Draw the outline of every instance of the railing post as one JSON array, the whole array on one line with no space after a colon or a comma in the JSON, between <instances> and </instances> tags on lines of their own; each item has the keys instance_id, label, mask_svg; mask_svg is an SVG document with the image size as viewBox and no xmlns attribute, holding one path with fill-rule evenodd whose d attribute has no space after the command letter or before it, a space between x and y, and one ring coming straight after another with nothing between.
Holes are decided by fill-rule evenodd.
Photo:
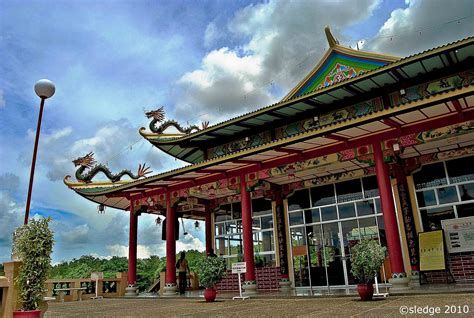
<instances>
[{"instance_id":1,"label":"railing post","mask_svg":"<svg viewBox=\"0 0 474 318\"><path fill-rule=\"evenodd\" d=\"M7 262L3 263L4 267L5 276L9 282L9 286L6 295L1 296L6 298L5 302L4 313L4 317L10 317L13 315L13 311L20 309L21 305L18 300L18 291L14 283L16 277L18 276L20 268L22 262L18 261Z\"/></svg>"}]
</instances>

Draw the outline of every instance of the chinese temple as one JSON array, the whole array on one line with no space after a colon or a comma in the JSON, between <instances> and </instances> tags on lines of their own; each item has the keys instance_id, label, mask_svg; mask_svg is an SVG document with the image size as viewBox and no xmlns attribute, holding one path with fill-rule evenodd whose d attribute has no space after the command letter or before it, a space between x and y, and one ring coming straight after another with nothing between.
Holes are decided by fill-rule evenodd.
<instances>
[{"instance_id":1,"label":"chinese temple","mask_svg":"<svg viewBox=\"0 0 474 318\"><path fill-rule=\"evenodd\" d=\"M451 233L444 245L446 271L424 271L419 262L426 256L418 244L418 233L463 228L468 235L474 228L474 37L467 38L406 57L399 57L355 50L341 45L326 26L329 49L306 77L279 102L214 125L183 127L175 121L165 121L162 108L146 114L151 120L149 128L141 128L138 133L153 145L168 154L190 164L182 168L149 176L146 167L139 166L138 176L124 170L131 178L127 181L111 175L106 166L95 166L92 154L74 161L79 168L75 180L68 176L64 180L65 184L78 194L98 204L128 211L130 216L129 261L128 282L132 288L136 282L137 224L140 214L153 214L170 221L164 222L167 264L164 294L173 295L176 290L176 241L179 236L178 218L205 221L206 249L225 259L229 269L234 262L245 262L247 269L243 285L247 295L265 290L294 288L313 291L355 288L357 283L351 272L351 247L364 238L374 239L387 248L388 255L377 280L393 289L405 289L420 283L474 283L474 240ZM237 279L229 275L217 286L221 290L238 290ZM92 181L98 171L109 173L110 181Z\"/></svg>"}]
</instances>

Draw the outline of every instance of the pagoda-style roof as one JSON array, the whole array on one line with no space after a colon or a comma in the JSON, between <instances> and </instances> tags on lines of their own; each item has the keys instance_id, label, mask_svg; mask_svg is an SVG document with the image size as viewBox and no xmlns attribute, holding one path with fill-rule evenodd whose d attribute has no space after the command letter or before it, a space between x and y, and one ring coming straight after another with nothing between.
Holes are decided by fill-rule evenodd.
<instances>
[{"instance_id":1,"label":"pagoda-style roof","mask_svg":"<svg viewBox=\"0 0 474 318\"><path fill-rule=\"evenodd\" d=\"M338 44L327 29L326 31L330 47L321 61L282 101L228 120L201 130L195 130L190 133L172 134L147 132L145 128L140 128L140 134L155 146L174 157L190 163L198 163L207 160L206 149L222 144L231 139L244 138L250 135L258 134L300 119L322 114L334 109L335 105L339 108L351 103L361 102L372 98L377 92L381 95L420 80L429 80L429 76L440 71L445 73L454 72L459 65L472 62L474 54L474 38L468 38L432 49L404 58L398 58L391 56L364 52L344 47Z\"/></svg>"}]
</instances>

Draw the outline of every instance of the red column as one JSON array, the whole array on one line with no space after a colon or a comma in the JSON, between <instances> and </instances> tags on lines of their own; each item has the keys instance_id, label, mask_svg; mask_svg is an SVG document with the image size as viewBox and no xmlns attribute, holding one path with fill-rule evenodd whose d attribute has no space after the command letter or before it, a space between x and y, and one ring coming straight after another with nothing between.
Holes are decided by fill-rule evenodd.
<instances>
[{"instance_id":1,"label":"red column","mask_svg":"<svg viewBox=\"0 0 474 318\"><path fill-rule=\"evenodd\" d=\"M130 213L129 236L129 246L128 269L128 285L135 285L136 281L136 271L137 249L137 232L138 214L136 214L133 207L133 203L131 202L130 209Z\"/></svg>"},{"instance_id":2,"label":"red column","mask_svg":"<svg viewBox=\"0 0 474 318\"><path fill-rule=\"evenodd\" d=\"M385 227L388 251L391 265L392 273L405 273L402 255L399 232L398 229L390 179L388 165L384 162L383 155L380 143L376 142L373 145L376 173L382 208Z\"/></svg>"},{"instance_id":3,"label":"red column","mask_svg":"<svg viewBox=\"0 0 474 318\"><path fill-rule=\"evenodd\" d=\"M205 230L206 250L206 254L210 254L209 253L212 248L212 228L211 215L210 211L209 206L205 206Z\"/></svg>"},{"instance_id":4,"label":"red column","mask_svg":"<svg viewBox=\"0 0 474 318\"><path fill-rule=\"evenodd\" d=\"M166 270L166 275L165 284L176 284L176 269L175 265L176 261L176 252L175 229L175 212L174 208L171 204L170 193L166 193L166 204L167 208L166 217L166 255L167 259Z\"/></svg>"},{"instance_id":5,"label":"red column","mask_svg":"<svg viewBox=\"0 0 474 318\"><path fill-rule=\"evenodd\" d=\"M244 251L244 261L246 262L246 266L245 281L255 281L254 257L253 248L252 220L251 211L251 204L250 193L246 189L246 185L245 176L242 175L240 178L240 184L242 216L243 237Z\"/></svg>"}]
</instances>

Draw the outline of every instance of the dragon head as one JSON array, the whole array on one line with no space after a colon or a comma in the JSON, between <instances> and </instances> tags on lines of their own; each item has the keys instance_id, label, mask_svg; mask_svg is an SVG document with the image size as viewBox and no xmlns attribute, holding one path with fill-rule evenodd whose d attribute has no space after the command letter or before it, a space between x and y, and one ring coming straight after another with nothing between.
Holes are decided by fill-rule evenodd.
<instances>
[{"instance_id":1,"label":"dragon head","mask_svg":"<svg viewBox=\"0 0 474 318\"><path fill-rule=\"evenodd\" d=\"M148 119L152 118L158 121L159 122L163 121L165 118L164 106L162 106L156 110L145 112L145 114Z\"/></svg>"},{"instance_id":2,"label":"dragon head","mask_svg":"<svg viewBox=\"0 0 474 318\"><path fill-rule=\"evenodd\" d=\"M72 161L76 167L79 166L88 167L86 168L91 168L96 162L93 156L94 154L95 153L91 152L86 155L82 157L80 157Z\"/></svg>"}]
</instances>

